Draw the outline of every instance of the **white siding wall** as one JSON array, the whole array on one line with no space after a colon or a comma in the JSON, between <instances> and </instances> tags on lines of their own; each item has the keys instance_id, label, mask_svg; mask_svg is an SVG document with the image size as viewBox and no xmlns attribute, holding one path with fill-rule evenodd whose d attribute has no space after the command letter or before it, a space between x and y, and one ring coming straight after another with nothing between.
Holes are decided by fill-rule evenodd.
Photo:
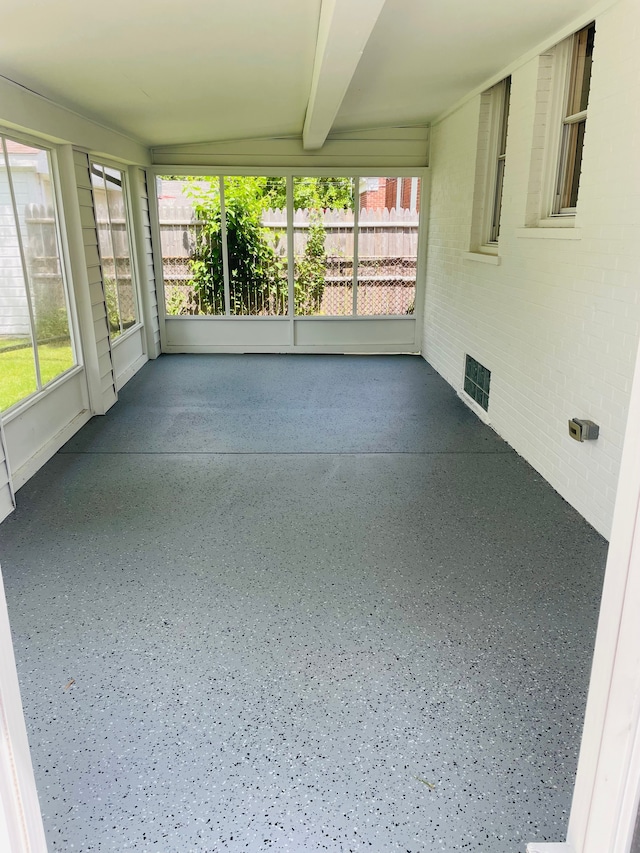
<instances>
[{"instance_id":1,"label":"white siding wall","mask_svg":"<svg viewBox=\"0 0 640 853\"><path fill-rule=\"evenodd\" d=\"M12 511L14 507L12 489L10 481L9 471L5 448L3 432L0 425L0 522Z\"/></svg>"},{"instance_id":2,"label":"white siding wall","mask_svg":"<svg viewBox=\"0 0 640 853\"><path fill-rule=\"evenodd\" d=\"M640 322L640 160L636 141L640 138L640 102L636 91L640 72L640 5L633 0L622 0L597 18L594 61L577 221L580 240L523 237L532 165L541 142L535 129L539 60L528 61L513 72L500 245L500 267L463 258L470 247L480 95L432 128L432 186L423 356L460 392L466 352L492 370L489 420L493 427L605 536L609 535ZM574 416L592 419L602 427L599 440L579 444L568 437L567 419Z\"/></svg>"},{"instance_id":3,"label":"white siding wall","mask_svg":"<svg viewBox=\"0 0 640 853\"><path fill-rule=\"evenodd\" d=\"M89 167L89 159L86 153L74 149L73 152L86 262L100 375L102 401L105 412L116 401L117 397L114 371L112 361L105 299L98 245L98 240Z\"/></svg>"},{"instance_id":4,"label":"white siding wall","mask_svg":"<svg viewBox=\"0 0 640 853\"><path fill-rule=\"evenodd\" d=\"M141 222L135 224L142 227L142 240L139 244L142 248L142 256L140 260L140 283L142 304L145 315L144 321L148 331L147 335L148 357L153 359L159 355L161 350L157 295L152 243L149 207L150 202L145 169L135 168L132 183L132 192L137 194L140 204ZM153 186L150 192L155 192Z\"/></svg>"}]
</instances>

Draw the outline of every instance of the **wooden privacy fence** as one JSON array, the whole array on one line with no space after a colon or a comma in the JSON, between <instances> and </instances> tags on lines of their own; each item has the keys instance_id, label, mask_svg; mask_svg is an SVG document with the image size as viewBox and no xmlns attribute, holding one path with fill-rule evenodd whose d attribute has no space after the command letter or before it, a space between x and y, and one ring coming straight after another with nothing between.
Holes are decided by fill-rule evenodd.
<instances>
[{"instance_id":1,"label":"wooden privacy fence","mask_svg":"<svg viewBox=\"0 0 640 853\"><path fill-rule=\"evenodd\" d=\"M359 211L358 224L358 257L384 257L415 258L417 254L418 228L418 211L403 209L365 210ZM163 256L167 259L189 257L192 236L197 235L203 223L194 220L192 207L189 202L175 199L159 199L159 209ZM354 247L354 213L345 209L328 209L321 212L321 221L325 229L325 249L328 256L339 257L353 257ZM262 221L265 228L273 232L275 246L282 255L286 252L286 239L287 217L285 209L269 209L264 211ZM308 231L316 213L307 209L294 210L294 254L304 253Z\"/></svg>"}]
</instances>

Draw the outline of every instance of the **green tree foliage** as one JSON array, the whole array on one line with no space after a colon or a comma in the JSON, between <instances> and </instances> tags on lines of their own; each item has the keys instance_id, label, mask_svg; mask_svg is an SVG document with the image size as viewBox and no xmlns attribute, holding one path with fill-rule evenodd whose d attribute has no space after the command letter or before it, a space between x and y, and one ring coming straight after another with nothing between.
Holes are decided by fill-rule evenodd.
<instances>
[{"instance_id":1,"label":"green tree foliage","mask_svg":"<svg viewBox=\"0 0 640 853\"><path fill-rule=\"evenodd\" d=\"M286 269L271 243L261 221L268 189L266 183L269 179L257 177L226 177L225 182L226 233L229 268L231 313L242 315L281 312L287 288ZM195 297L203 313L221 313L224 306L224 286L220 197L217 180L211 177L209 186L203 187L201 181L193 181L186 192L194 203L194 212L203 225L190 259Z\"/></svg>"},{"instance_id":2,"label":"green tree foliage","mask_svg":"<svg viewBox=\"0 0 640 853\"><path fill-rule=\"evenodd\" d=\"M233 315L285 313L287 289L287 266L275 250L273 241L261 221L265 209L286 208L286 183L284 178L248 177L224 177L224 191L230 286L230 310ZM294 179L294 208L311 210L307 243L303 255L296 262L295 314L317 314L320 310L324 288L326 263L325 232L321 210L328 208L353 208L353 183L351 178L312 177ZM193 202L196 218L204 223L191 254L190 262L196 310L205 313L222 313L224 309L224 288L220 194L218 178L191 179L186 192ZM176 314L190 309L175 305Z\"/></svg>"},{"instance_id":3,"label":"green tree foliage","mask_svg":"<svg viewBox=\"0 0 640 853\"><path fill-rule=\"evenodd\" d=\"M314 209L353 209L353 179L346 177L295 177L294 182L294 208L299 209L307 208ZM263 208L282 209L286 208L286 181L279 177L245 177L243 178L225 178L226 181L243 182L262 202ZM210 189L204 191L206 195L210 193L217 195L218 177L190 178L189 196L194 199L200 196L200 183L210 182ZM162 176L162 180L184 180L184 176Z\"/></svg>"},{"instance_id":4,"label":"green tree foliage","mask_svg":"<svg viewBox=\"0 0 640 853\"><path fill-rule=\"evenodd\" d=\"M325 284L326 257L325 242L325 229L320 211L311 210L308 234L303 256L296 263L295 286L295 314L300 315L315 315L320 313Z\"/></svg>"},{"instance_id":5,"label":"green tree foliage","mask_svg":"<svg viewBox=\"0 0 640 853\"><path fill-rule=\"evenodd\" d=\"M353 179L349 178L321 177L295 177L294 182L294 209L353 209ZM268 192L269 206L273 208L284 208L286 204L286 195L284 183L280 185L271 187Z\"/></svg>"}]
</instances>

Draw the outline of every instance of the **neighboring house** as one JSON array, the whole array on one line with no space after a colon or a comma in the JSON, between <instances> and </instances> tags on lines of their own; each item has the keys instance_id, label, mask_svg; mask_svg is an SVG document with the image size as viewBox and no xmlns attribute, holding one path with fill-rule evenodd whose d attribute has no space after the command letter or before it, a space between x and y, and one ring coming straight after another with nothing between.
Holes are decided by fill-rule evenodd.
<instances>
[{"instance_id":1,"label":"neighboring house","mask_svg":"<svg viewBox=\"0 0 640 853\"><path fill-rule=\"evenodd\" d=\"M416 178L376 178L360 178L360 208L368 210L400 209L409 210L420 210L420 204L421 182Z\"/></svg>"},{"instance_id":2,"label":"neighboring house","mask_svg":"<svg viewBox=\"0 0 640 853\"><path fill-rule=\"evenodd\" d=\"M0 348L2 336L27 336L29 332L29 312L27 304L18 248L15 238L15 226L11 210L10 189L3 155L0 165ZM49 191L49 176L46 167L46 152L7 138L6 150L12 170L13 189L22 227L26 229L27 205L32 204L46 205ZM25 250L29 252L29 242L25 239Z\"/></svg>"}]
</instances>

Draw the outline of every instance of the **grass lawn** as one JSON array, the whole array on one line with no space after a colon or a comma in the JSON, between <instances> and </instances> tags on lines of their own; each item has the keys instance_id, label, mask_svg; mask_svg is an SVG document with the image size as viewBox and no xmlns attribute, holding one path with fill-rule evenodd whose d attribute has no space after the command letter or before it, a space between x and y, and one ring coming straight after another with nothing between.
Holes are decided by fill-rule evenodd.
<instances>
[{"instance_id":1,"label":"grass lawn","mask_svg":"<svg viewBox=\"0 0 640 853\"><path fill-rule=\"evenodd\" d=\"M30 394L37 390L33 354L31 347L7 351L3 351L0 347L0 411L3 411ZM42 384L45 385L57 376L71 367L74 362L71 347L67 342L58 344L43 344L38 347ZM12 341L5 340L1 342L5 346L11 345Z\"/></svg>"}]
</instances>

